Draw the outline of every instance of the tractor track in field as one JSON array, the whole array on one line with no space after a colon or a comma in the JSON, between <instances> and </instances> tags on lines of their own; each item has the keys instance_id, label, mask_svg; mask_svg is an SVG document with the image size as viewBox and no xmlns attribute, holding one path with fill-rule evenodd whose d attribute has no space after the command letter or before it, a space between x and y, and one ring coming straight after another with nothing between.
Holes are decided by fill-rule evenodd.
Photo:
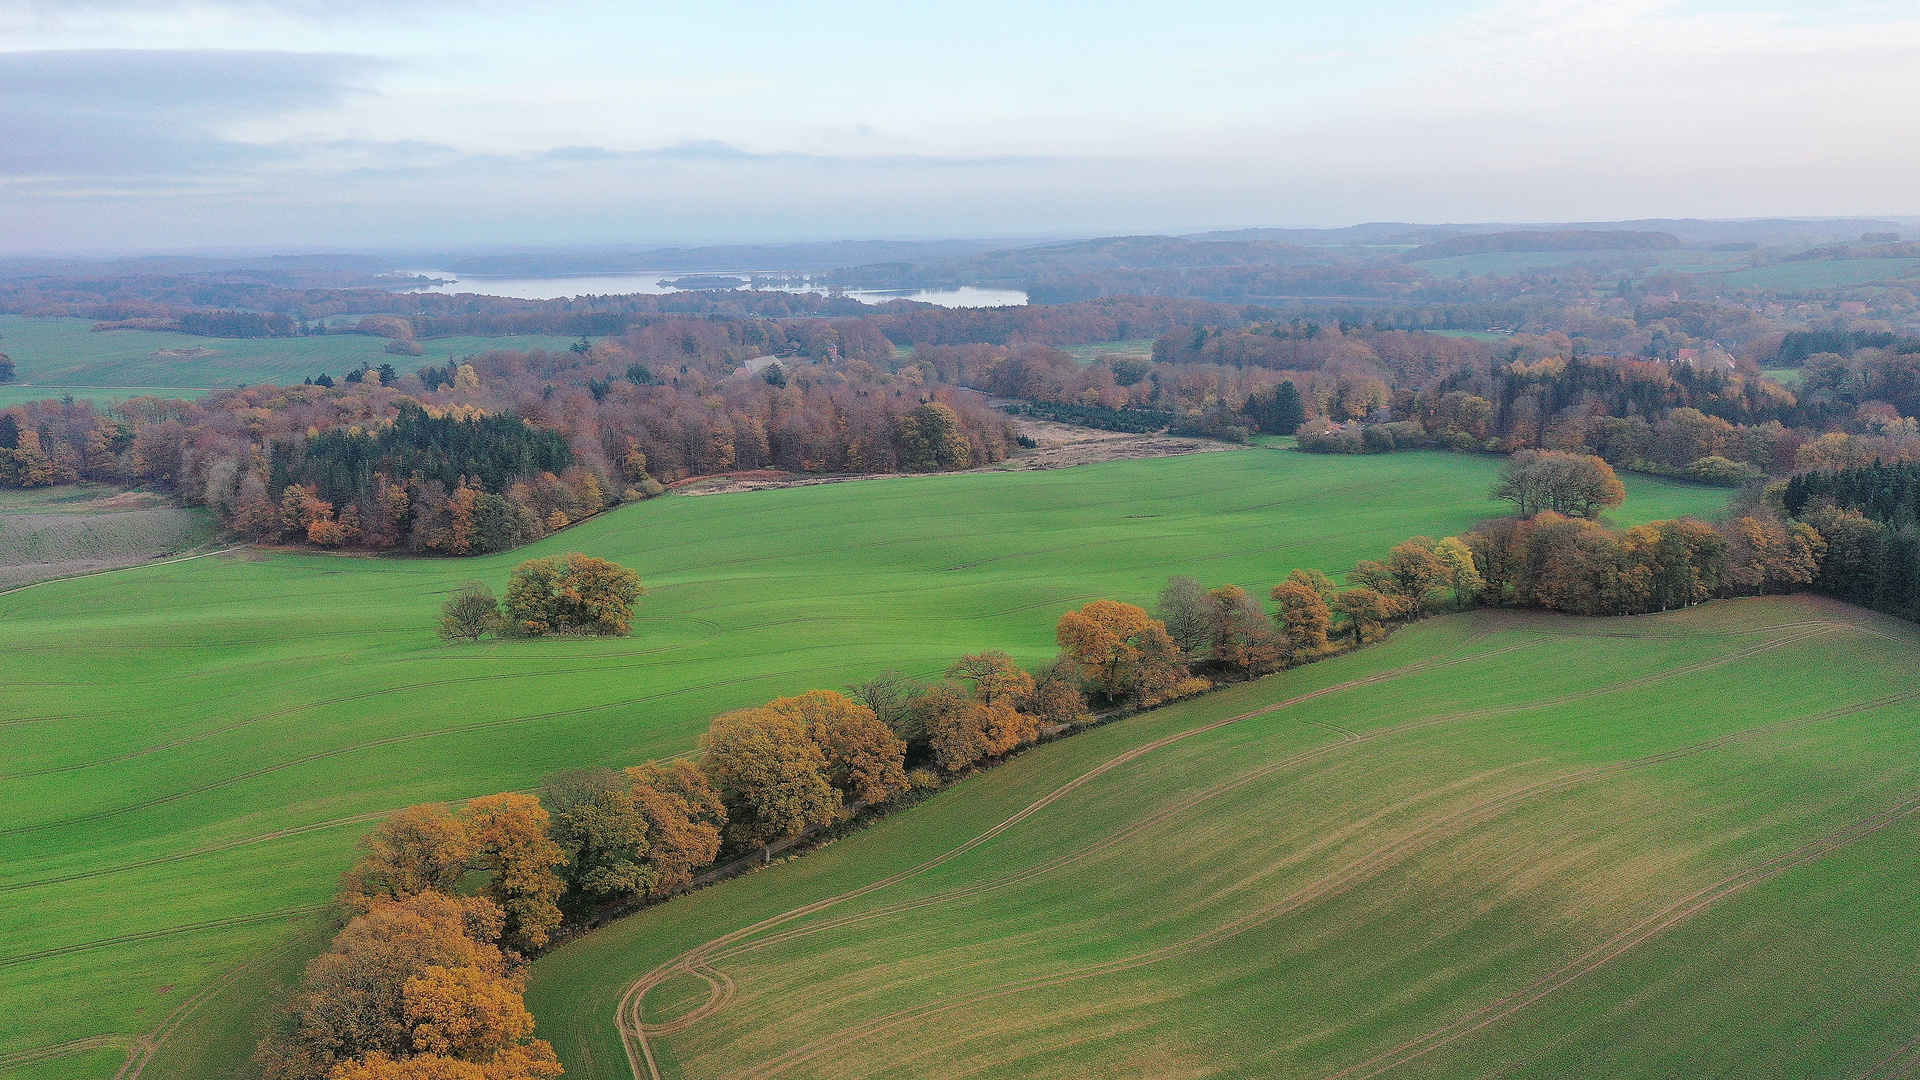
<instances>
[{"instance_id":1,"label":"tractor track in field","mask_svg":"<svg viewBox=\"0 0 1920 1080\"><path fill-rule=\"evenodd\" d=\"M333 910L334 904L319 904L222 918L171 927L126 933L109 937L0 958L0 968L84 951L170 936L287 919Z\"/></svg>"},{"instance_id":2,"label":"tractor track in field","mask_svg":"<svg viewBox=\"0 0 1920 1080\"><path fill-rule=\"evenodd\" d=\"M597 668L570 668L547 671L469 676L453 679L414 683L305 703L262 714L201 733L95 760L1 775L0 782L25 779L53 774L70 772L122 762L207 740L261 723L324 707L409 691L480 682L594 672Z\"/></svg>"},{"instance_id":3,"label":"tractor track in field","mask_svg":"<svg viewBox=\"0 0 1920 1080\"><path fill-rule=\"evenodd\" d=\"M1091 781L1139 757L1173 743L1254 716L1361 685L1367 685L1449 663L1467 662L1477 656L1448 661L1437 658L1313 691L1261 709L1173 733L1120 754L1084 772L990 828L946 852L878 881L775 915L715 939L664 964L629 984L616 1008L614 1022L623 1039L634 1076L639 1077L643 1060L647 1066L647 1074L659 1080L646 1039L655 1026L628 1020L630 1010L637 1018L644 993L671 976L707 967L705 956L750 936L922 874L979 847ZM703 1018L719 1010L711 1001L695 1011ZM677 1031L689 1023L685 1017L672 1023ZM1468 644L1488 635L1488 630L1469 638Z\"/></svg>"},{"instance_id":4,"label":"tractor track in field","mask_svg":"<svg viewBox=\"0 0 1920 1080\"><path fill-rule=\"evenodd\" d=\"M189 850L118 865L45 878L0 884L0 893L43 887L116 874L158 865L162 865L228 850L334 828L380 820L391 815L397 811L391 809L370 812L271 831L266 833L203 845Z\"/></svg>"},{"instance_id":5,"label":"tractor track in field","mask_svg":"<svg viewBox=\"0 0 1920 1080\"><path fill-rule=\"evenodd\" d=\"M1775 857L1728 876L1673 903L1528 985L1450 1024L1329 1076L1325 1080L1362 1080L1382 1074L1502 1020L1626 954L1636 946L1714 906L1718 902L1863 839L1920 812L1920 796L1915 796Z\"/></svg>"},{"instance_id":6,"label":"tractor track in field","mask_svg":"<svg viewBox=\"0 0 1920 1080\"><path fill-rule=\"evenodd\" d=\"M1858 1080L1899 1080L1912 1074L1920 1064L1920 1037L1915 1037L1884 1058L1879 1060L1860 1076Z\"/></svg>"},{"instance_id":7,"label":"tractor track in field","mask_svg":"<svg viewBox=\"0 0 1920 1080\"><path fill-rule=\"evenodd\" d=\"M1527 799L1572 789L1598 779L1646 768L1794 727L1821 722L1920 697L1919 689L1737 733L1653 755L1554 777L1468 805L1393 840L1273 903L1200 935L1126 957L1003 984L960 997L896 1011L807 1044L773 1060L729 1076L729 1080L759 1080L833 1052L885 1030L995 998L1121 972L1211 948L1308 905L1337 896L1445 840L1496 817ZM1920 796L1698 891L1608 942L1625 944L1546 990L1477 1025L1482 1027L1611 959L1668 926L1735 892L1845 845L1920 810ZM1372 816L1374 820L1441 790L1436 788ZM1401 1062L1395 1062L1363 1076L1373 1076ZM1270 870L1298 860L1293 854ZM1349 825L1348 835L1367 823ZM1541 982L1566 974L1564 968ZM1677 909L1685 912L1680 918L1669 918ZM1446 1041L1470 1032L1461 1030ZM1330 839L1312 847L1330 846ZM709 958L724 959L724 951ZM1607 945L1593 951L1605 954ZM1333 1075L1347 1077L1353 1070Z\"/></svg>"},{"instance_id":8,"label":"tractor track in field","mask_svg":"<svg viewBox=\"0 0 1920 1080\"><path fill-rule=\"evenodd\" d=\"M40 832L101 820L166 804L295 767L362 751L427 739L465 734L637 705L705 690L801 674L796 670L765 673L591 706L402 734L334 748L256 769L182 791L124 806L91 814L1 829L0 837Z\"/></svg>"},{"instance_id":9,"label":"tractor track in field","mask_svg":"<svg viewBox=\"0 0 1920 1080\"><path fill-rule=\"evenodd\" d=\"M94 1036L0 1055L0 1068L13 1068L96 1049L123 1049L128 1056L111 1080L137 1080L157 1052L208 1001L235 981L289 951L285 946L236 966L182 1002L153 1028L143 1034L135 1036L112 1034Z\"/></svg>"},{"instance_id":10,"label":"tractor track in field","mask_svg":"<svg viewBox=\"0 0 1920 1080\"><path fill-rule=\"evenodd\" d=\"M988 830L941 855L876 882L771 917L698 946L628 984L613 1017L635 1076L660 1077L647 1037L677 1033L721 1011L733 999L732 980L714 969L710 962L760 947L760 942L728 949L757 934L918 875L979 846L1103 773L1176 741L1333 693L1436 668L1479 660L1537 643L1527 642L1485 653L1426 661L1327 687L1262 708L1163 737L1104 762ZM1760 628L1754 632L1792 632L1737 651L1627 681L1547 700L1429 718L1366 734L1322 724L1342 736L1341 741L1285 758L1191 796L1102 842L1009 877L1020 881L1088 857L1223 792L1281 769L1360 743L1441 723L1553 707L1706 670L1853 625L1833 620L1809 620ZM998 987L967 998L901 1011L845 1033L856 1039L928 1014L999 996L1130 968L1210 946L1321 897L1317 886L1361 869L1425 834L1414 834L1400 839L1318 884L1255 913L1258 921L1242 926L1248 916L1194 939L1145 954ZM1466 827L1472 815L1497 812L1511 802L1631 768L1643 768L1787 728L1862 711L1920 695L1918 690L1791 721L1735 733L1691 747L1547 780L1468 808L1443 819L1435 828ZM641 1005L647 990L683 972L708 980L715 988L708 1002L682 1017L659 1025L641 1021ZM952 893L834 920L824 925L790 931L766 942L785 941L824 929L970 895L1011 882L982 882ZM740 1076L765 1076L828 1051L810 1044ZM1455 652L1508 627L1498 622L1466 639Z\"/></svg>"}]
</instances>

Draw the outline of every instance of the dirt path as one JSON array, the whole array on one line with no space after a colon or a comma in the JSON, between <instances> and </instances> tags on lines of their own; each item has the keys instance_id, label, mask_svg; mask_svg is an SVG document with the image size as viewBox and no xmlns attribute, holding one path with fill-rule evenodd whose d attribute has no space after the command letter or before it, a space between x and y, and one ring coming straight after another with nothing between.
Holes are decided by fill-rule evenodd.
<instances>
[{"instance_id":1,"label":"dirt path","mask_svg":"<svg viewBox=\"0 0 1920 1080\"><path fill-rule=\"evenodd\" d=\"M1161 738L1105 761L953 850L879 881L776 915L700 945L628 984L614 1014L635 1076L661 1080L648 1037L675 1034L723 1010L734 998L732 979L713 967L714 961L841 926L974 895L1063 867L1120 843L1208 799L1272 773L1357 744L1436 724L1552 707L1705 670L1840 629L1865 629L1843 621L1812 620L1760 628L1760 632L1786 633L1741 650L1625 682L1544 701L1429 718L1366 734L1335 728L1342 740L1278 760L1185 798L1106 839L1042 865L930 897L852 915L747 943L754 935L921 874L970 851L1099 776L1145 754L1202 733L1334 693L1440 667L1467 663L1550 640L1548 636L1488 653L1448 659L1444 656L1339 684ZM997 997L1124 970L1206 948L1356 885L1434 843L1502 812L1523 799L1797 726L1824 721L1920 695L1915 691L1807 717L1752 729L1666 753L1551 778L1456 811L1377 850L1293 894L1215 930L1141 954L986 989L966 996L898 1011L802 1046L738 1075L764 1078L905 1022ZM676 1020L653 1025L642 1021L642 1002L648 990L681 973L701 977L713 988L706 1003ZM1472 636L1462 649L1500 629L1497 625ZM1706 890L1706 905L1732 893Z\"/></svg>"}]
</instances>

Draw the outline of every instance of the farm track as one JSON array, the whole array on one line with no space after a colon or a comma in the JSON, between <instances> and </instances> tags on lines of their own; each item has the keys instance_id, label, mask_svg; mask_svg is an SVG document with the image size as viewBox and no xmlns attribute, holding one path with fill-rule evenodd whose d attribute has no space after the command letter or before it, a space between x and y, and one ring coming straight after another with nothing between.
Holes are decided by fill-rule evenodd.
<instances>
[{"instance_id":1,"label":"farm track","mask_svg":"<svg viewBox=\"0 0 1920 1080\"><path fill-rule=\"evenodd\" d=\"M1552 639L1550 635L1486 653L1423 662L1339 684L1156 740L1102 763L966 843L896 875L775 916L698 946L628 984L614 1014L634 1075L661 1080L648 1037L678 1033L724 1009L733 1000L732 981L711 966L714 961L833 928L982 893L1064 867L1123 842L1218 795L1276 772L1357 744L1440 724L1554 707L1714 668L1838 630L1859 628L1849 621L1805 620L1741 632L1786 634L1731 653L1607 686L1546 700L1428 718L1365 734L1327 725L1342 741L1301 752L1193 794L1102 841L1039 866L932 897L862 913L729 948L758 933L921 874L976 847L1105 772L1176 741L1334 693L1440 667L1472 662ZM1345 889L1411 857L1414 841L1436 842L1493 816L1518 801L1631 769L1644 768L1771 733L1920 697L1918 690L1733 734L1685 748L1546 780L1452 813L1422 832L1407 835L1295 893L1214 931L1143 954L994 987L963 998L900 1011L800 1048L737 1076L767 1076L889 1027L987 999L1129 969L1206 948ZM715 988L708 1001L685 1016L661 1025L641 1021L641 1004L647 990L683 972L707 979ZM1455 652L1502 630L1513 629L1502 621L1468 638ZM1369 822L1445 790L1436 789L1370 817ZM1343 834L1364 827L1357 822Z\"/></svg>"}]
</instances>

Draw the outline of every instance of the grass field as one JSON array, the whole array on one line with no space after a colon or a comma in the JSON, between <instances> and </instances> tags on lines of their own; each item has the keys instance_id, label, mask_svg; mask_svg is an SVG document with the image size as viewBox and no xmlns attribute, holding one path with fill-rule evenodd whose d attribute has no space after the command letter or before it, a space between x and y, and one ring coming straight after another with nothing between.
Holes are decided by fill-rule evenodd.
<instances>
[{"instance_id":1,"label":"grass field","mask_svg":"<svg viewBox=\"0 0 1920 1080\"><path fill-rule=\"evenodd\" d=\"M812 855L651 910L562 947L536 964L528 1002L574 1078L953 1077L1846 1077L1903 1075L1920 1061L1920 891L1911 864L1919 836L1920 628L1812 597L1724 601L1672 615L1602 620L1488 611L1427 621L1369 650L1127 720L1032 752Z\"/></svg>"},{"instance_id":2,"label":"grass field","mask_svg":"<svg viewBox=\"0 0 1920 1080\"><path fill-rule=\"evenodd\" d=\"M813 687L838 687L887 668L931 676L961 652L1000 647L1031 664L1052 654L1052 625L1063 610L1099 596L1146 602L1172 572L1263 589L1297 565L1338 571L1416 532L1442 536L1502 510L1483 497L1498 460L1432 453L1346 457L1254 450L1032 471L895 479L718 496L662 498L612 511L522 551L471 560L379 559L246 551L42 585L0 597L0 789L10 810L0 849L0 1045L11 1051L142 1035L203 993L195 1021L158 1049L145 1078L226 1076L247 1054L273 988L309 956L335 879L370 820L404 804L530 787L559 767L627 763L686 751L714 713ZM430 632L441 599L468 578L500 584L517 560L575 549L634 566L651 588L631 638L442 646ZM1633 476L1622 523L1719 509L1724 490ZM122 1049L96 1047L12 1069L0 1057L0 1078L90 1076Z\"/></svg>"},{"instance_id":3,"label":"grass field","mask_svg":"<svg viewBox=\"0 0 1920 1080\"><path fill-rule=\"evenodd\" d=\"M325 371L336 379L365 362L377 366L388 361L404 373L457 356L504 349L563 349L575 339L549 336L495 337L454 337L422 341L423 357L396 356L385 352L385 339L356 334L256 340L211 338L174 333L127 330L92 332L90 320L0 316L0 349L15 360L18 381L0 386L0 406L68 395L101 403L142 395L194 397L205 391L261 382L296 383ZM196 354L189 356L160 355L166 351Z\"/></svg>"}]
</instances>

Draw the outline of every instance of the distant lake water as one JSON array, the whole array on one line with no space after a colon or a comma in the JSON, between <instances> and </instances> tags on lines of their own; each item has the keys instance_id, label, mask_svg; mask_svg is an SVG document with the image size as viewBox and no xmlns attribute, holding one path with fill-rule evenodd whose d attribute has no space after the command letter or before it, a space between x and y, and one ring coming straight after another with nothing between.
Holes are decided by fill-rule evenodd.
<instances>
[{"instance_id":1,"label":"distant lake water","mask_svg":"<svg viewBox=\"0 0 1920 1080\"><path fill-rule=\"evenodd\" d=\"M750 278L756 275L748 271L720 273L654 272L548 277L499 277L461 276L445 270L416 270L408 272L439 279L453 279L451 283L405 290L409 292L464 293L534 300L578 298L585 295L667 294L685 291L666 284L681 277L727 277ZM888 290L844 290L841 295L865 303L876 304L895 299L906 299L952 308L976 308L1026 305L1029 299L1023 290L965 286L954 289ZM826 287L784 283L762 285L765 289L792 292L827 292Z\"/></svg>"}]
</instances>

